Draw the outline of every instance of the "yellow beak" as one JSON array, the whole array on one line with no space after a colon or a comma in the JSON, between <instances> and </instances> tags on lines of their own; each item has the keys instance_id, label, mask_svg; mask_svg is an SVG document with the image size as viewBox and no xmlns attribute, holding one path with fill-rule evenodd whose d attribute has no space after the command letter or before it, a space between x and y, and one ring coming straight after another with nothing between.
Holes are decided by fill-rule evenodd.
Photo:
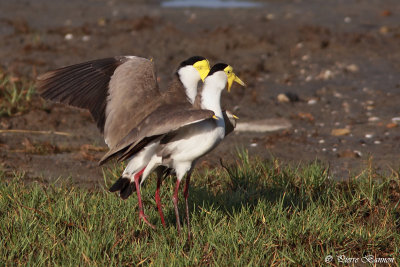
<instances>
[{"instance_id":1,"label":"yellow beak","mask_svg":"<svg viewBox=\"0 0 400 267\"><path fill-rule=\"evenodd\" d=\"M207 76L210 70L211 69L201 69L199 72L201 80L204 82L204 80Z\"/></svg>"},{"instance_id":2,"label":"yellow beak","mask_svg":"<svg viewBox=\"0 0 400 267\"><path fill-rule=\"evenodd\" d=\"M201 80L204 82L204 80L207 76L210 70L210 68L209 61L206 59L199 61L194 64L193 67L195 67L199 73L200 75Z\"/></svg>"},{"instance_id":3,"label":"yellow beak","mask_svg":"<svg viewBox=\"0 0 400 267\"><path fill-rule=\"evenodd\" d=\"M227 87L228 92L230 92L231 87L234 81L235 82L236 82L243 86L246 86L244 82L238 77L233 73L228 78L228 89Z\"/></svg>"}]
</instances>

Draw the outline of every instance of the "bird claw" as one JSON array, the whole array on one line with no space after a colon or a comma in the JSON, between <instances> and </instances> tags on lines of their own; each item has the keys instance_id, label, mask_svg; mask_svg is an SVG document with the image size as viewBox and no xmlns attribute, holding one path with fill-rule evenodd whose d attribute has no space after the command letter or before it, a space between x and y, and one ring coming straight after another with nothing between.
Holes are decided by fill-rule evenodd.
<instances>
[{"instance_id":1,"label":"bird claw","mask_svg":"<svg viewBox=\"0 0 400 267\"><path fill-rule=\"evenodd\" d=\"M156 228L154 225L149 222L146 215L142 212L139 214L139 220L141 219L149 226L153 229L155 230Z\"/></svg>"}]
</instances>

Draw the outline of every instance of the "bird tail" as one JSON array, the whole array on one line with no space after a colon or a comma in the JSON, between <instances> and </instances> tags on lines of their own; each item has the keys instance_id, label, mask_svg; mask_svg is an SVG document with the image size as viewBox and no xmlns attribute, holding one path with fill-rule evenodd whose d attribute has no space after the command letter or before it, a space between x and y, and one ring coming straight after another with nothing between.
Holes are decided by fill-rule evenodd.
<instances>
[{"instance_id":1,"label":"bird tail","mask_svg":"<svg viewBox=\"0 0 400 267\"><path fill-rule=\"evenodd\" d=\"M129 178L121 176L109 189L110 192L115 192L119 191L120 193L120 197L123 199L127 199L132 193L136 191L136 188L134 182Z\"/></svg>"}]
</instances>

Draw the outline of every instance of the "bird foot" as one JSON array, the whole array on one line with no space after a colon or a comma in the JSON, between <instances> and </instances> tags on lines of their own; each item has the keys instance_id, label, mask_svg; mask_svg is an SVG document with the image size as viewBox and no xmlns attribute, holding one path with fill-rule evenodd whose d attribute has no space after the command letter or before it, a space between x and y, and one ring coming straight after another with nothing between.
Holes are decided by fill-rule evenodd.
<instances>
[{"instance_id":1,"label":"bird foot","mask_svg":"<svg viewBox=\"0 0 400 267\"><path fill-rule=\"evenodd\" d=\"M154 225L149 222L146 215L142 212L140 212L139 215L139 220L141 219L148 225L153 229L155 230L156 228Z\"/></svg>"}]
</instances>

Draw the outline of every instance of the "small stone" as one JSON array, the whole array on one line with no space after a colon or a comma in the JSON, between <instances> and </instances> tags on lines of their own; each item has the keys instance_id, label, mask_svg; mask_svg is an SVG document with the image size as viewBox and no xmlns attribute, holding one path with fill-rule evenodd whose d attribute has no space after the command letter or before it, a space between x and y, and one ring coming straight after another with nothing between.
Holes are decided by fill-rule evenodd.
<instances>
[{"instance_id":1,"label":"small stone","mask_svg":"<svg viewBox=\"0 0 400 267\"><path fill-rule=\"evenodd\" d=\"M284 94L279 94L277 97L278 102L283 103L289 103L290 101L289 97L288 97Z\"/></svg>"},{"instance_id":2,"label":"small stone","mask_svg":"<svg viewBox=\"0 0 400 267\"><path fill-rule=\"evenodd\" d=\"M72 40L74 37L72 33L67 33L64 38L66 39L64 40Z\"/></svg>"},{"instance_id":3,"label":"small stone","mask_svg":"<svg viewBox=\"0 0 400 267\"><path fill-rule=\"evenodd\" d=\"M388 33L389 32L389 28L386 26L382 26L381 28L380 26L379 32L384 35Z\"/></svg>"},{"instance_id":4,"label":"small stone","mask_svg":"<svg viewBox=\"0 0 400 267\"><path fill-rule=\"evenodd\" d=\"M299 118L305 120L309 120L307 121L313 122L315 119L311 113L309 113L299 112L298 115Z\"/></svg>"},{"instance_id":5,"label":"small stone","mask_svg":"<svg viewBox=\"0 0 400 267\"><path fill-rule=\"evenodd\" d=\"M356 158L361 157L358 154L351 150L345 150L343 151L342 151L338 153L338 157L343 158Z\"/></svg>"},{"instance_id":6,"label":"small stone","mask_svg":"<svg viewBox=\"0 0 400 267\"><path fill-rule=\"evenodd\" d=\"M107 23L105 18L99 18L97 22L98 26L101 26L102 27L106 25L106 23Z\"/></svg>"},{"instance_id":7,"label":"small stone","mask_svg":"<svg viewBox=\"0 0 400 267\"><path fill-rule=\"evenodd\" d=\"M345 23L351 23L352 19L349 17L345 17L344 20Z\"/></svg>"},{"instance_id":8,"label":"small stone","mask_svg":"<svg viewBox=\"0 0 400 267\"><path fill-rule=\"evenodd\" d=\"M358 157L362 157L362 152L358 151L359 150L354 150L354 152Z\"/></svg>"},{"instance_id":9,"label":"small stone","mask_svg":"<svg viewBox=\"0 0 400 267\"><path fill-rule=\"evenodd\" d=\"M393 13L389 10L384 10L381 12L381 16L385 17L393 15L391 14Z\"/></svg>"},{"instance_id":10,"label":"small stone","mask_svg":"<svg viewBox=\"0 0 400 267\"><path fill-rule=\"evenodd\" d=\"M340 128L338 129L334 129L331 131L331 135L336 136L341 136L350 134L350 130L346 128Z\"/></svg>"},{"instance_id":11,"label":"small stone","mask_svg":"<svg viewBox=\"0 0 400 267\"><path fill-rule=\"evenodd\" d=\"M374 106L370 105L365 107L367 108L366 109L369 111L373 110L376 108Z\"/></svg>"},{"instance_id":12,"label":"small stone","mask_svg":"<svg viewBox=\"0 0 400 267\"><path fill-rule=\"evenodd\" d=\"M400 124L400 117L395 117L391 119L393 123Z\"/></svg>"},{"instance_id":13,"label":"small stone","mask_svg":"<svg viewBox=\"0 0 400 267\"><path fill-rule=\"evenodd\" d=\"M321 139L322 140L319 140L320 145L321 144L325 143L325 140Z\"/></svg>"},{"instance_id":14,"label":"small stone","mask_svg":"<svg viewBox=\"0 0 400 267\"><path fill-rule=\"evenodd\" d=\"M315 99L312 99L308 100L307 104L309 105L313 105L317 103L317 100Z\"/></svg>"},{"instance_id":15,"label":"small stone","mask_svg":"<svg viewBox=\"0 0 400 267\"><path fill-rule=\"evenodd\" d=\"M323 80L327 80L333 78L334 76L333 72L330 70L325 70L322 74L322 76L321 76Z\"/></svg>"},{"instance_id":16,"label":"small stone","mask_svg":"<svg viewBox=\"0 0 400 267\"><path fill-rule=\"evenodd\" d=\"M365 134L365 138L371 139L372 137L373 139L373 134Z\"/></svg>"},{"instance_id":17,"label":"small stone","mask_svg":"<svg viewBox=\"0 0 400 267\"><path fill-rule=\"evenodd\" d=\"M378 117L373 116L375 117L369 117L368 120L370 122L376 122L380 120L380 118Z\"/></svg>"},{"instance_id":18,"label":"small stone","mask_svg":"<svg viewBox=\"0 0 400 267\"><path fill-rule=\"evenodd\" d=\"M396 123L388 123L386 126L386 128L390 129L398 127L398 124Z\"/></svg>"},{"instance_id":19,"label":"small stone","mask_svg":"<svg viewBox=\"0 0 400 267\"><path fill-rule=\"evenodd\" d=\"M346 69L348 72L355 73L359 71L359 67L355 64L351 64L347 66Z\"/></svg>"},{"instance_id":20,"label":"small stone","mask_svg":"<svg viewBox=\"0 0 400 267\"><path fill-rule=\"evenodd\" d=\"M91 38L90 36L86 35L85 34L82 38L83 43L84 42L88 42Z\"/></svg>"},{"instance_id":21,"label":"small stone","mask_svg":"<svg viewBox=\"0 0 400 267\"><path fill-rule=\"evenodd\" d=\"M376 140L375 139L374 144L381 144L381 141L380 140Z\"/></svg>"},{"instance_id":22,"label":"small stone","mask_svg":"<svg viewBox=\"0 0 400 267\"><path fill-rule=\"evenodd\" d=\"M301 42L296 44L296 48L300 49L304 47L304 44Z\"/></svg>"},{"instance_id":23,"label":"small stone","mask_svg":"<svg viewBox=\"0 0 400 267\"><path fill-rule=\"evenodd\" d=\"M256 143L251 143L250 146L253 147L257 147L259 145Z\"/></svg>"},{"instance_id":24,"label":"small stone","mask_svg":"<svg viewBox=\"0 0 400 267\"><path fill-rule=\"evenodd\" d=\"M271 13L270 13L266 15L266 19L269 20L274 20L276 18L275 14Z\"/></svg>"},{"instance_id":25,"label":"small stone","mask_svg":"<svg viewBox=\"0 0 400 267\"><path fill-rule=\"evenodd\" d=\"M303 55L302 58L303 61L308 61L310 59L310 55Z\"/></svg>"},{"instance_id":26,"label":"small stone","mask_svg":"<svg viewBox=\"0 0 400 267\"><path fill-rule=\"evenodd\" d=\"M310 75L306 77L305 81L308 82L312 81L312 79L313 79L311 75Z\"/></svg>"}]
</instances>

